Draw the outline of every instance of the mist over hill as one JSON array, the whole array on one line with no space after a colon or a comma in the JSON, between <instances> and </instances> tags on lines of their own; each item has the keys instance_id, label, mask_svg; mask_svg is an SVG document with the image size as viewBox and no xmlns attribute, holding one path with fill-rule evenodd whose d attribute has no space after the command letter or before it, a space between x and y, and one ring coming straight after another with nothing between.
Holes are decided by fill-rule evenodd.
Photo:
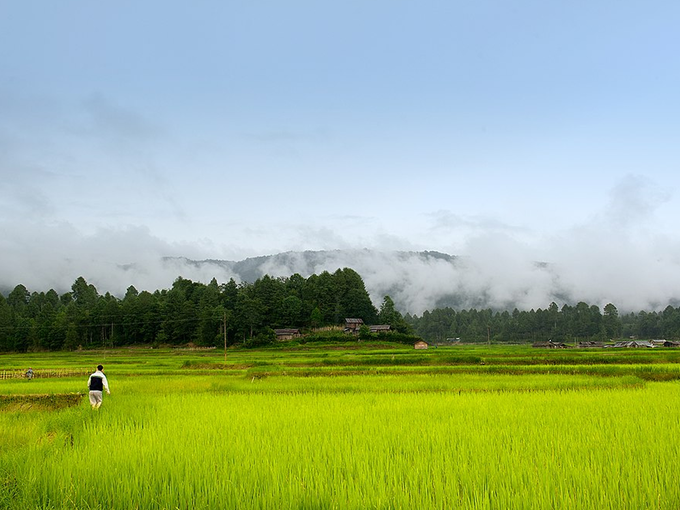
<instances>
[{"instance_id":1,"label":"mist over hill","mask_svg":"<svg viewBox=\"0 0 680 510\"><path fill-rule=\"evenodd\" d=\"M532 262L485 268L473 259L432 251L414 252L400 251L382 252L371 250L334 250L326 251L285 252L273 255L249 258L237 262L217 260L191 260L183 258L163 258L163 265L179 266L183 265L201 274L211 273L229 275L238 281L252 282L266 274L275 277L287 277L296 273L306 277L326 271L331 272L349 266L360 274L374 303L379 304L385 295L390 295L400 310L414 314L421 314L424 310L447 306L458 308L527 309L546 306L553 301L561 303L568 302L571 298L549 264Z\"/></svg>"},{"instance_id":2,"label":"mist over hill","mask_svg":"<svg viewBox=\"0 0 680 510\"><path fill-rule=\"evenodd\" d=\"M623 265L613 258L607 266L595 261L589 266L580 261L577 266L564 259L547 262L536 261L513 249L480 250L471 255L459 256L433 251L382 251L363 249L287 252L235 261L213 260L192 260L180 257L164 258L161 264L166 272L174 271L186 277L206 282L214 276L221 282L233 278L239 282L251 282L266 274L275 277L288 277L296 272L305 277L325 271L332 272L347 266L361 274L373 302L378 306L385 295L390 295L403 313L420 314L426 310L448 306L458 309L485 308L501 310L546 308L553 301L560 305L582 301L602 307L611 301L621 312L636 312L642 310L659 310L670 304L678 306L680 290L672 285L674 271L670 272L656 261L650 261L649 266Z\"/></svg>"},{"instance_id":3,"label":"mist over hill","mask_svg":"<svg viewBox=\"0 0 680 510\"><path fill-rule=\"evenodd\" d=\"M677 269L657 260L645 266L632 259L628 261L611 258L607 265L597 258L588 264L585 256L574 262L565 258L539 263L520 251L495 245L491 249L483 248L461 257L434 251L383 251L364 249L313 251L292 251L234 261L214 259L196 259L180 256L164 257L141 251L131 256L138 260L124 264L113 263L110 257L55 257L31 266L26 262L21 272L6 268L0 282L0 291L6 296L16 284L23 284L32 292L53 289L60 293L68 291L77 277L82 276L102 294L107 292L122 297L129 286L134 285L138 291L152 291L170 288L177 277L208 283L213 277L221 284L232 278L237 282L252 282L266 274L275 277L287 277L296 273L305 277L325 271L332 272L345 267L352 268L360 274L375 305L379 306L385 295L390 295L401 312L421 315L425 310L448 306L458 309L485 308L501 310L546 308L553 301L560 305L582 301L602 307L611 301L622 312L662 309L669 304L677 306L680 287L673 284Z\"/></svg>"}]
</instances>

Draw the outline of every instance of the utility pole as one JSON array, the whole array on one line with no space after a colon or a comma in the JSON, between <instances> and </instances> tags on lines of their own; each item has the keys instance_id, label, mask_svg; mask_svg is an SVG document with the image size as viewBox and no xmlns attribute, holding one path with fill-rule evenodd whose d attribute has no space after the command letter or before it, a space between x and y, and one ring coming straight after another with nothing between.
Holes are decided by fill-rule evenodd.
<instances>
[{"instance_id":1,"label":"utility pole","mask_svg":"<svg viewBox=\"0 0 680 510\"><path fill-rule=\"evenodd\" d=\"M224 345L224 362L226 366L227 358L227 339L226 318L226 311L224 311L223 314L223 325Z\"/></svg>"}]
</instances>

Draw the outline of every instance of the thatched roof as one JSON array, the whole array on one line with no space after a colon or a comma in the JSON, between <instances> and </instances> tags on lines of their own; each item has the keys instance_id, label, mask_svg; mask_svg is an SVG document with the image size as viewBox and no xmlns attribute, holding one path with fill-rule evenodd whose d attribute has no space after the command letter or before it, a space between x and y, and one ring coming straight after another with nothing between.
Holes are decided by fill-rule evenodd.
<instances>
[{"instance_id":1,"label":"thatched roof","mask_svg":"<svg viewBox=\"0 0 680 510\"><path fill-rule=\"evenodd\" d=\"M585 341L583 342L579 342L578 347L581 348L600 348L604 347L604 343L602 342L589 341Z\"/></svg>"},{"instance_id":2,"label":"thatched roof","mask_svg":"<svg viewBox=\"0 0 680 510\"><path fill-rule=\"evenodd\" d=\"M641 340L634 340L630 341L623 341L615 343L614 346L616 348L653 348L655 347L653 343L649 341Z\"/></svg>"},{"instance_id":3,"label":"thatched roof","mask_svg":"<svg viewBox=\"0 0 680 510\"><path fill-rule=\"evenodd\" d=\"M298 329L294 329L290 328L292 329L275 329L274 331L277 336L281 336L290 335L300 334L300 330Z\"/></svg>"},{"instance_id":4,"label":"thatched roof","mask_svg":"<svg viewBox=\"0 0 680 510\"><path fill-rule=\"evenodd\" d=\"M535 342L532 346L532 347L541 348L567 348L566 344L552 341L553 340L549 340L545 342Z\"/></svg>"}]
</instances>

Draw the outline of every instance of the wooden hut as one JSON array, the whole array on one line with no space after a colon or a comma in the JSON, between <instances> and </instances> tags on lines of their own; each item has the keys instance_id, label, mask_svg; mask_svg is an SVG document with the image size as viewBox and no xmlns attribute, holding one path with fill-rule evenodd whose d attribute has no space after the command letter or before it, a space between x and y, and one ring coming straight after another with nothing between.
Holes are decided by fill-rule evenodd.
<instances>
[{"instance_id":1,"label":"wooden hut","mask_svg":"<svg viewBox=\"0 0 680 510\"><path fill-rule=\"evenodd\" d=\"M539 348L545 348L554 349L563 348L567 348L566 344L558 342L555 342L551 340L546 341L548 342L536 342L532 344L532 347Z\"/></svg>"},{"instance_id":2,"label":"wooden hut","mask_svg":"<svg viewBox=\"0 0 680 510\"><path fill-rule=\"evenodd\" d=\"M633 340L629 341L623 341L615 343L614 346L616 348L653 348L655 347L653 343L649 341L641 340Z\"/></svg>"},{"instance_id":3,"label":"wooden hut","mask_svg":"<svg viewBox=\"0 0 680 510\"><path fill-rule=\"evenodd\" d=\"M428 349L429 345L424 341L420 340L422 341L419 341L414 344L414 348L418 350L423 350Z\"/></svg>"},{"instance_id":4,"label":"wooden hut","mask_svg":"<svg viewBox=\"0 0 680 510\"><path fill-rule=\"evenodd\" d=\"M302 336L299 329L290 328L288 329L275 329L274 331L278 340L280 341L287 340L291 340Z\"/></svg>"},{"instance_id":5,"label":"wooden hut","mask_svg":"<svg viewBox=\"0 0 680 510\"><path fill-rule=\"evenodd\" d=\"M578 347L581 348L601 348L605 347L603 342L591 341L581 341L583 342L579 342Z\"/></svg>"},{"instance_id":6,"label":"wooden hut","mask_svg":"<svg viewBox=\"0 0 680 510\"><path fill-rule=\"evenodd\" d=\"M360 318L345 318L345 327L343 331L353 333L358 333L359 328L364 324L363 320Z\"/></svg>"}]
</instances>

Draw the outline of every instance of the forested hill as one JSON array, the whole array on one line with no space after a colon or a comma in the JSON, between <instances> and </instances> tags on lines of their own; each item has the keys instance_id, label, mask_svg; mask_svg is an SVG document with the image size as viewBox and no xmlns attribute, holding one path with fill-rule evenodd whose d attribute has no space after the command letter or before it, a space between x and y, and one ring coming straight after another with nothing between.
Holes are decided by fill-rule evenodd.
<instances>
[{"instance_id":1,"label":"forested hill","mask_svg":"<svg viewBox=\"0 0 680 510\"><path fill-rule=\"evenodd\" d=\"M495 251L462 257L433 251L382 251L366 250L344 250L289 252L250 258L238 262L214 260L165 259L165 263L178 269L191 267L197 275L215 275L221 282L233 277L237 280L251 283L263 276L286 277L296 274L306 277L326 271L331 273L342 268L351 268L362 276L368 293L374 303L379 304L385 295L390 295L400 312L421 315L424 311L449 307L457 310L470 309L490 309L496 311L528 310L547 307L551 302L561 305L584 302L602 307L609 303L615 303L622 312L636 312L642 310L662 310L666 305L680 306L680 290L674 295L669 287L656 285L650 282L639 282L635 274L628 272L625 278L615 278L613 272L598 268L595 274L562 264L526 259L513 254ZM184 277L191 277L191 273L181 272Z\"/></svg>"},{"instance_id":2,"label":"forested hill","mask_svg":"<svg viewBox=\"0 0 680 510\"><path fill-rule=\"evenodd\" d=\"M297 273L305 277L325 271L332 272L345 267L351 268L362 275L368 292L374 303L379 303L385 295L391 296L399 309L405 312L420 314L424 311L448 306L459 309L468 308L491 308L497 310L527 309L555 301L560 303L587 299L587 296L572 296L548 263L528 261L520 270L514 266L503 268L503 260L498 261L499 266L492 269L480 266L479 261L433 251L379 251L366 250L344 250L289 252L250 258L238 262L219 260L193 260L182 258L165 258L164 263L179 267L187 267L199 274L229 275L237 280L251 283L265 275L285 278Z\"/></svg>"},{"instance_id":3,"label":"forested hill","mask_svg":"<svg viewBox=\"0 0 680 510\"><path fill-rule=\"evenodd\" d=\"M288 278L272 278L266 275L252 283L237 284L233 279L221 285L214 278L208 285L178 277L170 289L140 292L131 285L122 300L108 293L102 294L82 277L77 278L70 291L60 295L54 290L32 291L19 284L5 297L0 295L0 351L10 351L74 349L79 347L114 346L137 344L181 344L194 343L201 346L223 345L225 333L228 345L239 343L249 345L268 343L275 340L274 328L295 328L310 331L329 326L343 326L346 318L360 318L367 324L388 324L398 333L408 334L410 329L389 298L385 297L379 311L372 303L361 278L355 271L345 268L332 273L326 272L306 278L296 274Z\"/></svg>"},{"instance_id":4,"label":"forested hill","mask_svg":"<svg viewBox=\"0 0 680 510\"><path fill-rule=\"evenodd\" d=\"M238 261L234 261L214 259L196 260L180 257L164 257L163 262L177 262L200 268L205 267L211 267L220 268L231 273L238 280L251 283L265 275L274 276L290 276L297 273L305 277L325 271L333 272L344 267L357 266L365 270L359 274L372 272L367 267L373 265L375 261L407 264L419 261L426 263L441 262L454 266L458 257L434 251L410 252L405 251L383 252L377 252L373 250L323 250L316 251L286 252L270 255L251 257Z\"/></svg>"},{"instance_id":5,"label":"forested hill","mask_svg":"<svg viewBox=\"0 0 680 510\"><path fill-rule=\"evenodd\" d=\"M54 350L141 344L195 344L201 346L224 345L225 333L227 344L260 345L276 341L274 329L291 328L318 335L319 329L343 326L346 318L361 318L365 325L389 325L391 330L383 340L411 342L414 333L433 343L458 338L465 342L529 342L550 340L572 342L583 340L605 341L628 336L674 339L680 338L680 309L669 305L661 312L640 312L621 315L611 302L603 308L583 302L559 307L554 302L545 307L530 310L494 311L488 308L456 310L448 307L426 311L421 315L401 315L390 296L384 296L378 310L371 301L362 278L355 270L344 268L305 277L298 275L275 278L266 275L252 283L237 283L232 279L220 285L215 278L207 284L178 277L169 289L140 292L132 285L121 299L108 293L102 294L82 277L77 278L70 291L60 294L53 290L30 290L19 283L6 297L0 294L0 351ZM366 327L359 336L369 333Z\"/></svg>"},{"instance_id":6,"label":"forested hill","mask_svg":"<svg viewBox=\"0 0 680 510\"><path fill-rule=\"evenodd\" d=\"M166 288L177 276L206 284L214 278L221 284L233 278L238 283L253 283L264 276L288 278L296 274L306 278L326 271L332 274L339 269L350 268L361 275L370 298L377 307L385 295L389 295L400 312L421 315L426 311L448 307L458 310L469 309L490 309L496 311L528 310L546 307L552 301L559 305L586 302L601 307L614 302L622 312L645 310L661 310L669 304L678 306L680 294L668 273L646 267L621 273L620 268L588 265L580 261L578 267L565 263L539 262L506 250L492 250L485 247L466 257L430 251L410 251L345 250L288 252L236 261L220 260L195 260L179 257L156 258L139 254L138 259L115 264L107 260L89 262L81 267L74 261L54 261L46 267L39 267L20 278L9 271L0 280L0 292L7 296L18 282L32 289L54 288L59 294L67 292L76 278L81 274L103 294L108 292L121 299L130 285L153 293L155 289Z\"/></svg>"}]
</instances>

